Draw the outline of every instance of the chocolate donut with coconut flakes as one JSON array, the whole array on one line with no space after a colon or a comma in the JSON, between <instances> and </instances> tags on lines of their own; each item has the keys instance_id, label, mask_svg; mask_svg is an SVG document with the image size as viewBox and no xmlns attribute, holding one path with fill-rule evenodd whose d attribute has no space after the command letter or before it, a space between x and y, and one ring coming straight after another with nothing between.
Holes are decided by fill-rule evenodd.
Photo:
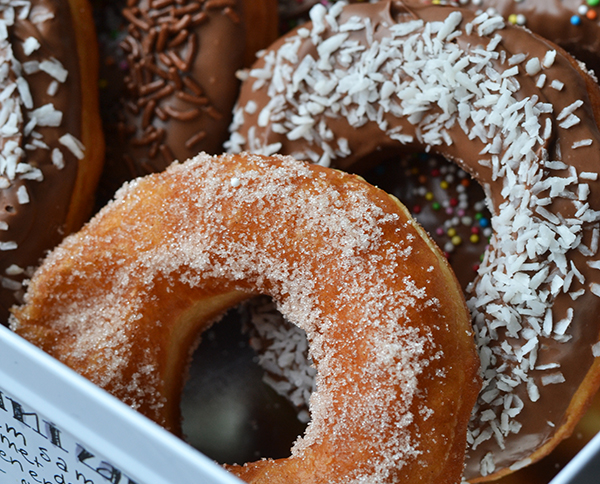
<instances>
[{"instance_id":1,"label":"chocolate donut with coconut flakes","mask_svg":"<svg viewBox=\"0 0 600 484\"><path fill-rule=\"evenodd\" d=\"M369 5L336 4L329 10L317 5L310 11L312 22L289 33L268 49L247 74L234 116L228 148L232 151L279 152L344 169L358 170L392 153L406 150L435 152L457 163L483 186L490 211L493 233L480 268L467 290L485 383L471 422L465 479L474 482L500 477L544 456L571 431L600 383L600 320L600 256L598 246L600 231L600 133L597 126L600 89L579 63L554 44L523 29L508 25L501 16L452 8L388 0Z\"/></svg>"},{"instance_id":2,"label":"chocolate donut with coconut flakes","mask_svg":"<svg viewBox=\"0 0 600 484\"><path fill-rule=\"evenodd\" d=\"M0 56L2 60L0 71L0 198L0 278L2 286L0 293L0 312L5 323L8 316L8 309L19 301L23 291L22 282L39 263L41 258L67 234L79 228L91 213L96 186L103 164L104 143L98 107L98 60L95 31L88 0L51 1L45 0L17 1L8 0L0 5Z\"/></svg>"},{"instance_id":3,"label":"chocolate donut with coconut flakes","mask_svg":"<svg viewBox=\"0 0 600 484\"><path fill-rule=\"evenodd\" d=\"M123 85L117 101L117 113L109 107L107 158L102 188L110 197L122 183L138 176L162 170L175 160L183 161L203 151L215 154L222 153L233 106L238 95L239 81L235 72L253 62L257 51L267 46L277 38L277 0L134 0L127 2L123 9L123 29L126 33L115 52L107 52L122 60L112 82L118 87L120 75Z\"/></svg>"}]
</instances>

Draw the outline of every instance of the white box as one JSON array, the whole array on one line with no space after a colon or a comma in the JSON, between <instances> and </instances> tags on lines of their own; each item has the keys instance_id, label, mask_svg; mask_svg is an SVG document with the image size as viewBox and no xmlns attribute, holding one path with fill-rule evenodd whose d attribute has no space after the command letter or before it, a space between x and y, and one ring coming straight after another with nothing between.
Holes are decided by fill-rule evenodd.
<instances>
[{"instance_id":1,"label":"white box","mask_svg":"<svg viewBox=\"0 0 600 484\"><path fill-rule=\"evenodd\" d=\"M0 325L0 484L235 484L241 482L207 457L132 409L4 327Z\"/></svg>"}]
</instances>

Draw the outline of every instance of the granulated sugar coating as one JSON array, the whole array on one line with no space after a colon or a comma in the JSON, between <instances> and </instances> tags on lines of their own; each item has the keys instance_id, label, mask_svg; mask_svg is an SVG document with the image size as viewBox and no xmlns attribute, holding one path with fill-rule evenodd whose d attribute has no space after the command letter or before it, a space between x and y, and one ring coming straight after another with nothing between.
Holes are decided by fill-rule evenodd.
<instances>
[{"instance_id":1,"label":"granulated sugar coating","mask_svg":"<svg viewBox=\"0 0 600 484\"><path fill-rule=\"evenodd\" d=\"M275 152L347 170L359 170L364 164L401 150L438 154L456 163L482 185L491 217L492 236L483 258L466 292L482 364L484 385L469 428L466 481L498 478L544 456L570 433L600 383L600 362L593 350L600 333L600 251L600 130L600 92L597 83L582 66L554 44L512 25L489 9L479 13L420 2L382 0L376 3L317 5L310 11L311 21L290 32L265 51L244 78L227 148L266 154Z\"/></svg>"},{"instance_id":2,"label":"granulated sugar coating","mask_svg":"<svg viewBox=\"0 0 600 484\"><path fill-rule=\"evenodd\" d=\"M355 176L282 157L201 155L183 164L172 165L165 173L133 181L79 233L66 239L47 259L31 282L25 305L14 312L13 329L160 424L178 433L180 424L179 402L185 369L200 334L232 305L259 293L273 297L282 313L306 332L317 371L315 391L311 399L311 421L304 435L293 445L291 458L276 461L268 460L229 469L250 482L415 482L457 482L462 472L467 424L480 384L476 376L478 365L466 307L458 285L444 258L396 200Z\"/></svg>"}]
</instances>

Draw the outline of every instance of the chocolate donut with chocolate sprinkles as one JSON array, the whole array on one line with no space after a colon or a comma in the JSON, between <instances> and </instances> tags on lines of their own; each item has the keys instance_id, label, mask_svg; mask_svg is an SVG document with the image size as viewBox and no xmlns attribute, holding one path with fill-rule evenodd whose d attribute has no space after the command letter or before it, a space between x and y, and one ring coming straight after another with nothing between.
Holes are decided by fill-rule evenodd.
<instances>
[{"instance_id":1,"label":"chocolate donut with chocolate sprinkles","mask_svg":"<svg viewBox=\"0 0 600 484\"><path fill-rule=\"evenodd\" d=\"M277 36L277 10L275 0L128 0L122 11L123 30L124 34L119 45L120 52L111 53L121 59L123 87L115 119L107 119L109 136L107 163L102 187L110 195L125 181L140 175L162 170L175 160L184 160L202 151L213 153L221 152L239 85L236 72L254 58L255 52L269 44Z\"/></svg>"}]
</instances>

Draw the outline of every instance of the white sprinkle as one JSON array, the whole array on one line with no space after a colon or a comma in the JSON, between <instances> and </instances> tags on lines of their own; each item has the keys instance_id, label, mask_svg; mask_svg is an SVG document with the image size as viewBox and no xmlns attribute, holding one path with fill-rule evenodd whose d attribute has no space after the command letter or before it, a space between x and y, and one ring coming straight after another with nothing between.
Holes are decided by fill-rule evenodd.
<instances>
[{"instance_id":1,"label":"white sprinkle","mask_svg":"<svg viewBox=\"0 0 600 484\"><path fill-rule=\"evenodd\" d=\"M547 78L546 74L541 74L538 78L536 82L536 87L540 89L542 89L544 86Z\"/></svg>"},{"instance_id":2,"label":"white sprinkle","mask_svg":"<svg viewBox=\"0 0 600 484\"><path fill-rule=\"evenodd\" d=\"M38 40L34 37L28 37L23 43L23 48L25 55L29 56L30 55L40 47L40 44Z\"/></svg>"},{"instance_id":3,"label":"white sprinkle","mask_svg":"<svg viewBox=\"0 0 600 484\"><path fill-rule=\"evenodd\" d=\"M480 471L483 477L493 473L495 470L495 465L493 455L490 451L481 459L480 466Z\"/></svg>"},{"instance_id":4,"label":"white sprinkle","mask_svg":"<svg viewBox=\"0 0 600 484\"><path fill-rule=\"evenodd\" d=\"M583 140L582 140L574 142L571 148L574 149L581 148L579 147L584 147L592 145L593 141L592 139L585 139Z\"/></svg>"},{"instance_id":5,"label":"white sprinkle","mask_svg":"<svg viewBox=\"0 0 600 484\"><path fill-rule=\"evenodd\" d=\"M560 128L567 129L580 123L580 118L574 114L570 114L563 122L559 124Z\"/></svg>"},{"instance_id":6,"label":"white sprinkle","mask_svg":"<svg viewBox=\"0 0 600 484\"><path fill-rule=\"evenodd\" d=\"M17 199L19 203L19 204L23 205L29 203L30 201L29 195L25 186L23 185L18 188L17 193Z\"/></svg>"},{"instance_id":7,"label":"white sprinkle","mask_svg":"<svg viewBox=\"0 0 600 484\"><path fill-rule=\"evenodd\" d=\"M519 470L526 467L530 465L532 461L530 458L527 458L515 463L510 466L510 470L515 471Z\"/></svg>"},{"instance_id":8,"label":"white sprinkle","mask_svg":"<svg viewBox=\"0 0 600 484\"><path fill-rule=\"evenodd\" d=\"M55 80L50 83L49 84L46 92L49 96L54 97L58 91L59 85L58 81Z\"/></svg>"},{"instance_id":9,"label":"white sprinkle","mask_svg":"<svg viewBox=\"0 0 600 484\"><path fill-rule=\"evenodd\" d=\"M539 73L541 69L541 64L539 58L535 57L530 59L529 59L526 64L525 69L526 73L530 76L533 76Z\"/></svg>"},{"instance_id":10,"label":"white sprinkle","mask_svg":"<svg viewBox=\"0 0 600 484\"><path fill-rule=\"evenodd\" d=\"M592 347L592 353L594 357L600 357L600 342L596 342Z\"/></svg>"},{"instance_id":11,"label":"white sprinkle","mask_svg":"<svg viewBox=\"0 0 600 484\"><path fill-rule=\"evenodd\" d=\"M437 39L441 41L445 41L448 36L458 27L462 20L462 14L457 11L453 11L448 16L444 22L442 27L439 31L437 35Z\"/></svg>"},{"instance_id":12,"label":"white sprinkle","mask_svg":"<svg viewBox=\"0 0 600 484\"><path fill-rule=\"evenodd\" d=\"M30 92L29 85L24 77L19 77L16 81L17 87L23 103L27 109L33 109L33 99Z\"/></svg>"},{"instance_id":13,"label":"white sprinkle","mask_svg":"<svg viewBox=\"0 0 600 484\"><path fill-rule=\"evenodd\" d=\"M65 163L64 158L62 151L58 148L54 148L51 153L51 158L53 165L57 167L58 169L62 169L65 167Z\"/></svg>"},{"instance_id":14,"label":"white sprinkle","mask_svg":"<svg viewBox=\"0 0 600 484\"><path fill-rule=\"evenodd\" d=\"M560 121L566 118L571 115L574 111L583 105L583 101L579 100L578 100L563 109L558 115L556 119Z\"/></svg>"},{"instance_id":15,"label":"white sprinkle","mask_svg":"<svg viewBox=\"0 0 600 484\"><path fill-rule=\"evenodd\" d=\"M39 63L39 69L47 73L59 82L63 83L67 80L68 72L56 58L51 60L45 60Z\"/></svg>"},{"instance_id":16,"label":"white sprinkle","mask_svg":"<svg viewBox=\"0 0 600 484\"><path fill-rule=\"evenodd\" d=\"M59 142L67 148L73 153L76 158L80 160L84 158L84 147L82 143L76 138L70 134L67 133L59 138Z\"/></svg>"},{"instance_id":17,"label":"white sprinkle","mask_svg":"<svg viewBox=\"0 0 600 484\"><path fill-rule=\"evenodd\" d=\"M30 75L39 72L39 61L27 61L22 64L23 72L26 74Z\"/></svg>"},{"instance_id":18,"label":"white sprinkle","mask_svg":"<svg viewBox=\"0 0 600 484\"><path fill-rule=\"evenodd\" d=\"M600 297L600 284L594 282L590 284L590 291L595 295L599 297Z\"/></svg>"},{"instance_id":19,"label":"white sprinkle","mask_svg":"<svg viewBox=\"0 0 600 484\"><path fill-rule=\"evenodd\" d=\"M554 327L554 333L558 335L564 335L569 326L573 319L573 308L568 308L566 317L556 323Z\"/></svg>"},{"instance_id":20,"label":"white sprinkle","mask_svg":"<svg viewBox=\"0 0 600 484\"><path fill-rule=\"evenodd\" d=\"M547 69L551 67L554 63L557 54L556 50L550 50L548 51L547 51L542 62L542 66Z\"/></svg>"},{"instance_id":21,"label":"white sprinkle","mask_svg":"<svg viewBox=\"0 0 600 484\"><path fill-rule=\"evenodd\" d=\"M12 241L7 241L9 242L0 242L0 251L6 251L13 250L17 249L18 246L16 242Z\"/></svg>"},{"instance_id":22,"label":"white sprinkle","mask_svg":"<svg viewBox=\"0 0 600 484\"><path fill-rule=\"evenodd\" d=\"M566 381L564 376L561 372L557 372L547 375L542 375L541 380L542 385L545 386L553 384L558 384L562 383Z\"/></svg>"},{"instance_id":23,"label":"white sprinkle","mask_svg":"<svg viewBox=\"0 0 600 484\"><path fill-rule=\"evenodd\" d=\"M24 269L19 266L15 264L12 264L8 267L7 267L5 271L6 275L13 276L22 274L25 272Z\"/></svg>"},{"instance_id":24,"label":"white sprinkle","mask_svg":"<svg viewBox=\"0 0 600 484\"><path fill-rule=\"evenodd\" d=\"M512 56L508 59L508 64L509 66L513 66L522 63L527 58L527 54L523 53L519 53Z\"/></svg>"},{"instance_id":25,"label":"white sprinkle","mask_svg":"<svg viewBox=\"0 0 600 484\"><path fill-rule=\"evenodd\" d=\"M241 185L241 181L239 178L235 177L232 177L230 181L230 185L234 188L236 188L240 186Z\"/></svg>"},{"instance_id":26,"label":"white sprinkle","mask_svg":"<svg viewBox=\"0 0 600 484\"><path fill-rule=\"evenodd\" d=\"M15 281L6 277L0 277L0 284L2 288L7 289L13 291L18 291L22 289L23 287L22 283L18 281Z\"/></svg>"},{"instance_id":27,"label":"white sprinkle","mask_svg":"<svg viewBox=\"0 0 600 484\"><path fill-rule=\"evenodd\" d=\"M529 378L527 382L527 386L528 396L530 400L530 401L535 402L539 400L540 396L539 390L537 386L532 378Z\"/></svg>"},{"instance_id":28,"label":"white sprinkle","mask_svg":"<svg viewBox=\"0 0 600 484\"><path fill-rule=\"evenodd\" d=\"M31 118L35 118L38 126L42 126L57 127L61 125L63 113L55 109L53 104L50 103L33 110L32 110L30 114Z\"/></svg>"}]
</instances>

